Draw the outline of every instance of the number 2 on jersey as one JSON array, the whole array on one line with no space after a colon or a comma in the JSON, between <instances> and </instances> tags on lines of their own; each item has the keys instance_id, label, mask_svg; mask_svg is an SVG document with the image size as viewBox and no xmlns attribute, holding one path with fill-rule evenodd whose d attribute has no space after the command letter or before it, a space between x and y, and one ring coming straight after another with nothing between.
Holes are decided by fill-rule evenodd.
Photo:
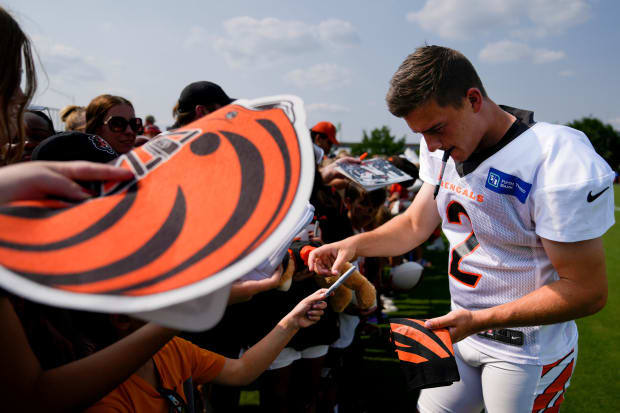
<instances>
[{"instance_id":1,"label":"number 2 on jersey","mask_svg":"<svg viewBox=\"0 0 620 413\"><path fill-rule=\"evenodd\" d=\"M448 222L460 225L465 225L462 219L464 215L467 219L472 229L466 239L451 250L450 255L449 275L469 287L475 288L481 277L481 274L466 272L460 269L460 264L463 258L473 253L479 247L479 243L474 233L470 218L465 209L459 202L451 201L447 208L447 214Z\"/></svg>"}]
</instances>

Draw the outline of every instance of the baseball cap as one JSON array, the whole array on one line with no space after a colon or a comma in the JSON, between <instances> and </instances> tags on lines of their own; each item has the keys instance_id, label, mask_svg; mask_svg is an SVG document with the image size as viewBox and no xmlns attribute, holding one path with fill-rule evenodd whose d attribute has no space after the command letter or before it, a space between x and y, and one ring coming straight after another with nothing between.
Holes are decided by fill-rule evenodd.
<instances>
[{"instance_id":1,"label":"baseball cap","mask_svg":"<svg viewBox=\"0 0 620 413\"><path fill-rule=\"evenodd\" d=\"M214 104L227 105L236 100L229 97L220 86L212 82L206 81L198 81L187 85L182 91L179 98L179 112L188 112L193 110L196 105L210 105Z\"/></svg>"},{"instance_id":2,"label":"baseball cap","mask_svg":"<svg viewBox=\"0 0 620 413\"><path fill-rule=\"evenodd\" d=\"M36 160L64 161L79 160L84 160L102 163L106 163L120 156L104 139L96 135L73 131L54 135L44 140L34 149L31 159Z\"/></svg>"},{"instance_id":3,"label":"baseball cap","mask_svg":"<svg viewBox=\"0 0 620 413\"><path fill-rule=\"evenodd\" d=\"M319 133L326 135L331 143L335 145L340 145L336 138L336 128L331 122L323 121L316 124L316 125L311 128L311 131Z\"/></svg>"}]
</instances>

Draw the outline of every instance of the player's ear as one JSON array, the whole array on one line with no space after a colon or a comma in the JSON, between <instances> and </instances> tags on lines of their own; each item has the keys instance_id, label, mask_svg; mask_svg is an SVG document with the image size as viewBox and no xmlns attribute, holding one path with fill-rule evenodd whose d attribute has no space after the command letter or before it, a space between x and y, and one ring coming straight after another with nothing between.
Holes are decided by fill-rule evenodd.
<instances>
[{"instance_id":1,"label":"player's ear","mask_svg":"<svg viewBox=\"0 0 620 413\"><path fill-rule=\"evenodd\" d=\"M479 112L483 102L483 98L482 94L478 88L471 88L467 90L466 95L467 102L470 104L475 114Z\"/></svg>"}]
</instances>

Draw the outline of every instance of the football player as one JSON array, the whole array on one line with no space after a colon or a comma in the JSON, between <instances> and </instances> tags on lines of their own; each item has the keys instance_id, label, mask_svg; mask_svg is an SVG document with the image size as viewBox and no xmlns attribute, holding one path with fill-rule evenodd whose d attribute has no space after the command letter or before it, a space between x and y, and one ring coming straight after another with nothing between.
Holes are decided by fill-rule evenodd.
<instances>
[{"instance_id":1,"label":"football player","mask_svg":"<svg viewBox=\"0 0 620 413\"><path fill-rule=\"evenodd\" d=\"M426 321L427 328L448 328L453 341L461 381L448 386L422 390L418 405L419 412L479 412L484 407L489 412L558 411L576 362L578 333L574 319L596 313L606 304L607 284L604 253L601 237L614 223L613 171L596 152L584 134L569 127L534 121L533 112L498 105L489 98L472 64L460 52L439 46L423 46L406 58L392 78L386 100L393 115L404 118L411 130L423 134L420 151L420 177L425 183L407 211L378 228L314 250L310 256L310 268L326 275L340 270L344 263L358 256L394 256L407 252L425 241L440 222L450 243L449 274L452 311L446 315Z\"/></svg>"}]
</instances>

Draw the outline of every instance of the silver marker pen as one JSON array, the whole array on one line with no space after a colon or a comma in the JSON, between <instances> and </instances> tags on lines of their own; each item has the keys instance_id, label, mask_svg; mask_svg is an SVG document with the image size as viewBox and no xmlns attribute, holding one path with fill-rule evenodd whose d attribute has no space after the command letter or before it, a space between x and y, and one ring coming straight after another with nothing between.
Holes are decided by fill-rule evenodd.
<instances>
[{"instance_id":1,"label":"silver marker pen","mask_svg":"<svg viewBox=\"0 0 620 413\"><path fill-rule=\"evenodd\" d=\"M357 269L355 265L353 265L331 286L330 286L326 293L326 296L329 297L332 292L345 282L346 279Z\"/></svg>"}]
</instances>

